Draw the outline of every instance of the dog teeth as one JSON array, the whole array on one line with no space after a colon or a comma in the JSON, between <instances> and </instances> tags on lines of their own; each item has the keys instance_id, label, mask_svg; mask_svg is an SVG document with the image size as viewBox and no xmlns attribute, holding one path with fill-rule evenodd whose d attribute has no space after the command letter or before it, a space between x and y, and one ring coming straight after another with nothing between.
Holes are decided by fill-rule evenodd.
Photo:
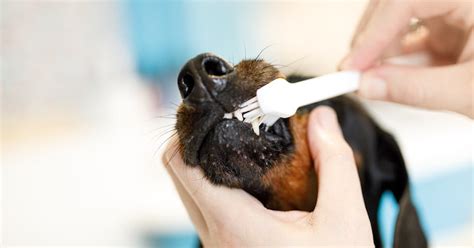
<instances>
[{"instance_id":1,"label":"dog teeth","mask_svg":"<svg viewBox=\"0 0 474 248\"><path fill-rule=\"evenodd\" d=\"M243 121L242 111L241 113L240 109L239 109L237 110L232 114L240 121Z\"/></svg>"},{"instance_id":2,"label":"dog teeth","mask_svg":"<svg viewBox=\"0 0 474 248\"><path fill-rule=\"evenodd\" d=\"M257 119L256 119L253 121L252 121L251 125L252 123L252 128L254 132L258 137L260 133L259 125L260 127L260 121L258 117Z\"/></svg>"},{"instance_id":3,"label":"dog teeth","mask_svg":"<svg viewBox=\"0 0 474 248\"><path fill-rule=\"evenodd\" d=\"M235 118L239 120L240 121L251 124L253 132L258 136L260 135L260 124L261 126L263 122L267 125L266 129L268 129L268 123L267 123L269 119L273 119L264 115L262 111L258 108L254 108L255 103L250 101L245 105L249 106L250 105L253 110L244 114L242 114L242 109L238 109L233 112L229 113L225 113L223 117L225 119L231 119ZM273 124L275 122L271 120L269 124Z\"/></svg>"}]
</instances>

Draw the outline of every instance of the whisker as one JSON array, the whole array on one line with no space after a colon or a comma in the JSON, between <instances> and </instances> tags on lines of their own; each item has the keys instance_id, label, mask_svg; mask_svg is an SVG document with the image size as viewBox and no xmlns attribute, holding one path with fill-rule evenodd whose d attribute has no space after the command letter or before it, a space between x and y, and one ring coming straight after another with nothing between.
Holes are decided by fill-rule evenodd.
<instances>
[{"instance_id":1,"label":"whisker","mask_svg":"<svg viewBox=\"0 0 474 248\"><path fill-rule=\"evenodd\" d=\"M244 59L247 60L246 51L246 45L244 40Z\"/></svg>"},{"instance_id":2,"label":"whisker","mask_svg":"<svg viewBox=\"0 0 474 248\"><path fill-rule=\"evenodd\" d=\"M165 162L166 166L167 164L168 166L171 161L173 157L174 159L175 154L179 151L179 139L176 139L174 143L171 145L175 147L175 151L174 149L173 154L169 159L169 160Z\"/></svg>"},{"instance_id":3,"label":"whisker","mask_svg":"<svg viewBox=\"0 0 474 248\"><path fill-rule=\"evenodd\" d=\"M162 133L160 133L154 136L155 140L156 138L158 139L162 138L165 135L173 131L177 131L176 130L173 126L172 128L170 128L166 130L162 130Z\"/></svg>"},{"instance_id":4,"label":"whisker","mask_svg":"<svg viewBox=\"0 0 474 248\"><path fill-rule=\"evenodd\" d=\"M156 116L152 118L155 119L173 119L173 120L178 118L175 116Z\"/></svg>"},{"instance_id":5,"label":"whisker","mask_svg":"<svg viewBox=\"0 0 474 248\"><path fill-rule=\"evenodd\" d=\"M270 64L266 66L264 66L261 70L263 71L269 68L272 68L273 66L274 65Z\"/></svg>"},{"instance_id":6,"label":"whisker","mask_svg":"<svg viewBox=\"0 0 474 248\"><path fill-rule=\"evenodd\" d=\"M278 66L280 68L285 68L290 66L306 58L307 58L307 56L303 56L303 57L297 59L287 64L275 64L275 66Z\"/></svg>"},{"instance_id":7,"label":"whisker","mask_svg":"<svg viewBox=\"0 0 474 248\"><path fill-rule=\"evenodd\" d=\"M173 117L177 117L176 111L173 111L173 113L163 114L158 115L154 115L143 121L147 122L156 121L156 119L167 119Z\"/></svg>"},{"instance_id":8,"label":"whisker","mask_svg":"<svg viewBox=\"0 0 474 248\"><path fill-rule=\"evenodd\" d=\"M157 134L153 135L151 140L153 143L157 142L161 139L168 134L172 133L172 132L177 130L173 127L174 128L169 128L166 130L161 130L161 132Z\"/></svg>"},{"instance_id":9,"label":"whisker","mask_svg":"<svg viewBox=\"0 0 474 248\"><path fill-rule=\"evenodd\" d=\"M273 46L273 44L269 44L271 45L268 45L261 50L258 54L254 60L255 61L257 61L266 49L272 46Z\"/></svg>"},{"instance_id":10,"label":"whisker","mask_svg":"<svg viewBox=\"0 0 474 248\"><path fill-rule=\"evenodd\" d=\"M179 104L174 102L169 101L171 102L168 103L174 106L179 107Z\"/></svg>"},{"instance_id":11,"label":"whisker","mask_svg":"<svg viewBox=\"0 0 474 248\"><path fill-rule=\"evenodd\" d=\"M163 131L163 129L168 128L174 127L174 123L172 124L165 125L155 128L154 128L148 131L146 134L150 134L157 131L161 131L159 130Z\"/></svg>"},{"instance_id":12,"label":"whisker","mask_svg":"<svg viewBox=\"0 0 474 248\"><path fill-rule=\"evenodd\" d=\"M162 127L164 128L160 130L154 130L160 132L156 134L160 136L161 136L173 130L176 130L174 126L170 126L166 127Z\"/></svg>"},{"instance_id":13,"label":"whisker","mask_svg":"<svg viewBox=\"0 0 474 248\"><path fill-rule=\"evenodd\" d=\"M165 105L164 108L168 110L170 110L174 112L178 111L177 110L177 107L179 107L179 105L174 105L174 102L172 105L174 106L172 107L168 105Z\"/></svg>"},{"instance_id":14,"label":"whisker","mask_svg":"<svg viewBox=\"0 0 474 248\"><path fill-rule=\"evenodd\" d=\"M157 115L153 117L167 116L176 116L176 112L172 112L174 113L162 114L164 115Z\"/></svg>"},{"instance_id":15,"label":"whisker","mask_svg":"<svg viewBox=\"0 0 474 248\"><path fill-rule=\"evenodd\" d=\"M172 155L168 160L167 162L166 160L166 164L169 165L170 163L178 153L179 151L178 142L180 141L176 140L177 142L174 143L176 144L172 144L176 147L172 154Z\"/></svg>"},{"instance_id":16,"label":"whisker","mask_svg":"<svg viewBox=\"0 0 474 248\"><path fill-rule=\"evenodd\" d=\"M156 157L157 153L161 150L162 146L165 144L172 138L176 135L177 135L177 132L173 133L162 142L155 151L153 157Z\"/></svg>"}]
</instances>

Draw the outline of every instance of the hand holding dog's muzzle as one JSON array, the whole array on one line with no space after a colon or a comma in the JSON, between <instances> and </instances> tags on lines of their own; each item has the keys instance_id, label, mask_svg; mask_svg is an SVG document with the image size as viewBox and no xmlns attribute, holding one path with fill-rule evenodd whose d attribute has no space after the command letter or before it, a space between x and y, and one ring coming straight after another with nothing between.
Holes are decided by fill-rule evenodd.
<instances>
[{"instance_id":1,"label":"hand holding dog's muzzle","mask_svg":"<svg viewBox=\"0 0 474 248\"><path fill-rule=\"evenodd\" d=\"M204 245L213 247L242 246L257 246L318 245L373 246L373 241L370 223L364 204L357 172L352 151L343 137L334 111L327 107L319 107L311 113L308 129L308 137L318 177L318 199L314 212L292 211L287 212L268 210L256 199L242 190L213 185L206 179L199 168L186 166L179 154L172 157L175 147L168 146L163 159L167 169Z\"/></svg>"}]
</instances>

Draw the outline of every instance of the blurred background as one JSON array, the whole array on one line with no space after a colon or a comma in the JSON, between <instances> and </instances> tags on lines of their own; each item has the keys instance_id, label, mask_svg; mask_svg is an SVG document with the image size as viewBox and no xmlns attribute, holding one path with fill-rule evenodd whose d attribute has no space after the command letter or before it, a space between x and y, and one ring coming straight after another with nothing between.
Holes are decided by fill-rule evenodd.
<instances>
[{"instance_id":1,"label":"blurred background","mask_svg":"<svg viewBox=\"0 0 474 248\"><path fill-rule=\"evenodd\" d=\"M1 228L2 246L49 246L53 245L147 247L190 247L197 242L192 225L161 162L161 146L171 134L172 115L180 101L175 81L181 65L199 53L211 51L235 63L243 59L255 57L264 48L262 58L283 66L284 73L297 72L314 75L335 71L337 64L347 51L352 33L367 1L156 1L24 1L2 0L0 8L1 61L0 65L1 99ZM392 104L364 101L369 110L382 125L396 136L406 159L413 187L415 200L431 245L436 246L473 246L473 228L474 126L472 121L456 114L424 111ZM389 194L382 203L382 221L386 246L390 246L397 208Z\"/></svg>"}]
</instances>

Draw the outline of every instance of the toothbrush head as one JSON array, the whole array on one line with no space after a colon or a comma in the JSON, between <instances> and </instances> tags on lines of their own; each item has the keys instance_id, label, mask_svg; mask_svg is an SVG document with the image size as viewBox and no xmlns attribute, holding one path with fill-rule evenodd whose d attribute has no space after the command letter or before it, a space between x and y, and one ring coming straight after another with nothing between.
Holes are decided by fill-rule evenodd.
<instances>
[{"instance_id":1,"label":"toothbrush head","mask_svg":"<svg viewBox=\"0 0 474 248\"><path fill-rule=\"evenodd\" d=\"M260 125L264 124L267 131L276 121L278 121L279 117L266 114L264 114L260 107L257 97L254 97L239 105L239 109L231 113L226 113L223 118L230 119L234 117L241 121L246 123L250 123L255 134L260 135Z\"/></svg>"},{"instance_id":2,"label":"toothbrush head","mask_svg":"<svg viewBox=\"0 0 474 248\"><path fill-rule=\"evenodd\" d=\"M245 102L239 106L240 108L235 112L238 119L251 124L256 134L260 126L263 122L268 127L272 126L279 118L288 118L295 114L298 108L313 103L331 98L354 91L358 89L361 74L357 71L343 71L301 81L295 84L291 84L286 80L282 78L277 78L260 88L256 92L256 96Z\"/></svg>"}]
</instances>

